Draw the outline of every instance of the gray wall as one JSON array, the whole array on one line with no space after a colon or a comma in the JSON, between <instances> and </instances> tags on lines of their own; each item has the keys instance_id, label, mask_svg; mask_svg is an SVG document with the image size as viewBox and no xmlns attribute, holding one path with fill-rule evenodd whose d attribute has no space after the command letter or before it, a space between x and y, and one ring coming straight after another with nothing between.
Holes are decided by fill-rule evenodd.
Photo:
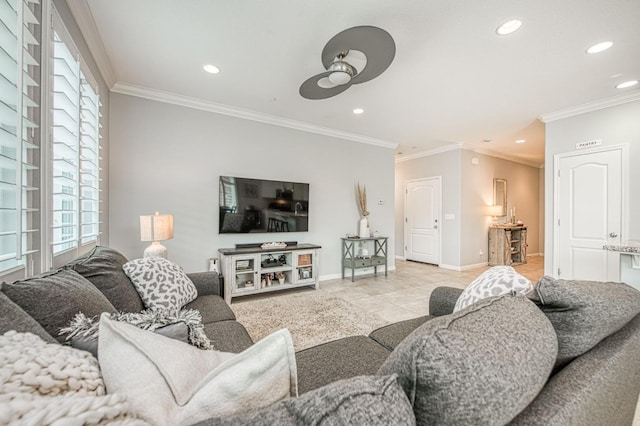
<instances>
[{"instance_id":1,"label":"gray wall","mask_svg":"<svg viewBox=\"0 0 640 426\"><path fill-rule=\"evenodd\" d=\"M110 206L110 244L130 258L140 257L148 243L140 241L139 216L157 211L174 215L174 239L163 242L169 252L169 259L181 265L188 271L205 270L209 257L216 257L218 248L232 247L237 243L294 240L322 245L321 258L321 279L340 275L340 238L347 233L357 233L359 217L354 188L357 181L366 185L372 229L390 237L390 257L394 259L394 210L394 150L265 124L121 94L113 93L111 99ZM218 177L224 175L303 182L310 183L310 232L267 234L218 234Z\"/></svg>"},{"instance_id":2,"label":"gray wall","mask_svg":"<svg viewBox=\"0 0 640 426\"><path fill-rule=\"evenodd\" d=\"M629 170L628 209L625 213L627 223L628 235L622 235L623 240L640 239L640 189L640 121L640 100L620 105L546 123L545 130L546 145L545 150L545 206L545 223L547 224L545 234L545 254L549 260L545 262L545 274L551 275L553 266L551 261L553 254L553 228L552 224L554 207L553 181L554 155L575 151L575 143L598 139L602 139L602 146L628 144L629 150Z\"/></svg>"},{"instance_id":3,"label":"gray wall","mask_svg":"<svg viewBox=\"0 0 640 426\"><path fill-rule=\"evenodd\" d=\"M398 162L396 166L395 232L396 238L396 253L400 256L404 256L404 222L405 182L409 180L440 176L442 177L442 200L441 237L442 241L441 264L456 267L460 265L460 211L461 207L460 192L460 150L454 150L406 161ZM455 220L444 220L444 214L455 214Z\"/></svg>"},{"instance_id":4,"label":"gray wall","mask_svg":"<svg viewBox=\"0 0 640 426\"><path fill-rule=\"evenodd\" d=\"M407 180L438 176L442 176L442 243L441 266L457 269L463 269L488 263L488 228L492 223L492 218L485 215L487 206L493 204L493 178L503 178L508 180L507 190L508 207L516 206L517 218L524 221L528 228L528 254L540 253L539 237L540 233L540 172L538 168L533 167L463 149L458 149L407 161L397 162L396 167L396 189L395 212L396 252L401 256L404 252L404 187ZM455 220L444 220L444 214L455 214ZM478 158L478 165L471 165L471 158Z\"/></svg>"}]
</instances>

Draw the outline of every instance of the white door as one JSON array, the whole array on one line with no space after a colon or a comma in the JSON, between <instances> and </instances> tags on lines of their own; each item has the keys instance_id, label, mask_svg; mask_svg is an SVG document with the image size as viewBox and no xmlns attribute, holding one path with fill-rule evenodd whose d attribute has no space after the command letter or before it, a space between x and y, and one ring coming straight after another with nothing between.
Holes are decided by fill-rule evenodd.
<instances>
[{"instance_id":1,"label":"white door","mask_svg":"<svg viewBox=\"0 0 640 426\"><path fill-rule=\"evenodd\" d=\"M405 190L405 259L435 264L440 264L440 192L441 184L440 177L406 182Z\"/></svg>"},{"instance_id":2,"label":"white door","mask_svg":"<svg viewBox=\"0 0 640 426\"><path fill-rule=\"evenodd\" d=\"M556 201L558 205L556 226L558 239L557 256L557 269L553 272L558 278L594 280L598 281L619 280L619 267L617 254L603 249L604 244L619 244L622 232L622 213L623 153L621 148L596 152L572 155L559 158L556 164L558 171L556 175L558 188Z\"/></svg>"}]
</instances>

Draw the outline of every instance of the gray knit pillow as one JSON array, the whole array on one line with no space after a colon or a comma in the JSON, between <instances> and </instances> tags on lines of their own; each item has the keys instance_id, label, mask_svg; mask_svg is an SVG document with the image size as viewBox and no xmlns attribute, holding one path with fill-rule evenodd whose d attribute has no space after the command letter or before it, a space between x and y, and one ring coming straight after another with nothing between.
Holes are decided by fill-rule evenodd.
<instances>
[{"instance_id":1,"label":"gray knit pillow","mask_svg":"<svg viewBox=\"0 0 640 426\"><path fill-rule=\"evenodd\" d=\"M213 418L203 421L200 425L270 425L286 426L307 425L358 425L377 426L400 425L416 425L411 406L397 380L397 376L359 376L348 379L337 381L294 398L279 402L255 411L226 417Z\"/></svg>"},{"instance_id":2,"label":"gray knit pillow","mask_svg":"<svg viewBox=\"0 0 640 426\"><path fill-rule=\"evenodd\" d=\"M430 320L418 328L398 345L378 371L380 375L398 374L400 383L413 406L417 424L459 425L506 424L531 403L547 381L557 357L557 338L549 321L535 305L525 297L507 295L482 300L462 311Z\"/></svg>"},{"instance_id":3,"label":"gray knit pillow","mask_svg":"<svg viewBox=\"0 0 640 426\"><path fill-rule=\"evenodd\" d=\"M535 290L527 296L536 303L552 323L558 337L559 344L557 366L562 366L591 349L604 339L619 330L633 318L640 313L640 292L632 287L623 283L574 280L557 280L548 276L543 276L535 286Z\"/></svg>"}]
</instances>

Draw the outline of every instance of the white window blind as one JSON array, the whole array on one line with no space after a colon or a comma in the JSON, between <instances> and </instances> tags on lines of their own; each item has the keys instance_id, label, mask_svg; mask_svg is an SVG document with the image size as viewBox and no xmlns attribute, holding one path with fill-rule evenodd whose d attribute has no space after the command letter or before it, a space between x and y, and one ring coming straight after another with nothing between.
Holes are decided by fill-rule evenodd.
<instances>
[{"instance_id":1,"label":"white window blind","mask_svg":"<svg viewBox=\"0 0 640 426\"><path fill-rule=\"evenodd\" d=\"M39 246L38 236L39 212L39 144L40 136L37 124L39 120L39 64L40 52L39 41L41 32L39 20L40 10L39 2L35 0L0 0L0 274L25 265L29 255L36 253Z\"/></svg>"},{"instance_id":2,"label":"white window blind","mask_svg":"<svg viewBox=\"0 0 640 426\"><path fill-rule=\"evenodd\" d=\"M55 255L74 250L74 256L83 245L97 243L99 235L100 215L100 103L97 85L88 72L79 55L78 51L63 27L59 19L54 19L53 44L52 143L52 185L51 242L55 265Z\"/></svg>"}]
</instances>

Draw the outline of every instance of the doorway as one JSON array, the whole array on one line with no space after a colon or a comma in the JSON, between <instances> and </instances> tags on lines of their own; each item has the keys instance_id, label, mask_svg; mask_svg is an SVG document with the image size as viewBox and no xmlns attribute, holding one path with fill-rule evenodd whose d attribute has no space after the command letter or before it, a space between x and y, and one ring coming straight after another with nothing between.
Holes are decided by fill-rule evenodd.
<instances>
[{"instance_id":1,"label":"doorway","mask_svg":"<svg viewBox=\"0 0 640 426\"><path fill-rule=\"evenodd\" d=\"M429 178L405 181L405 221L404 225L405 245L405 259L438 265L440 261L441 235L441 222L440 218L441 202L441 176Z\"/></svg>"},{"instance_id":2,"label":"doorway","mask_svg":"<svg viewBox=\"0 0 640 426\"><path fill-rule=\"evenodd\" d=\"M626 171L626 150L624 146L618 146L584 152L556 155L554 165L555 182L554 187L555 204L554 217L554 259L553 276L564 279L582 279L602 281L619 281L619 254L602 249L605 244L619 244L623 237L625 224L623 215L625 205Z\"/></svg>"}]
</instances>

